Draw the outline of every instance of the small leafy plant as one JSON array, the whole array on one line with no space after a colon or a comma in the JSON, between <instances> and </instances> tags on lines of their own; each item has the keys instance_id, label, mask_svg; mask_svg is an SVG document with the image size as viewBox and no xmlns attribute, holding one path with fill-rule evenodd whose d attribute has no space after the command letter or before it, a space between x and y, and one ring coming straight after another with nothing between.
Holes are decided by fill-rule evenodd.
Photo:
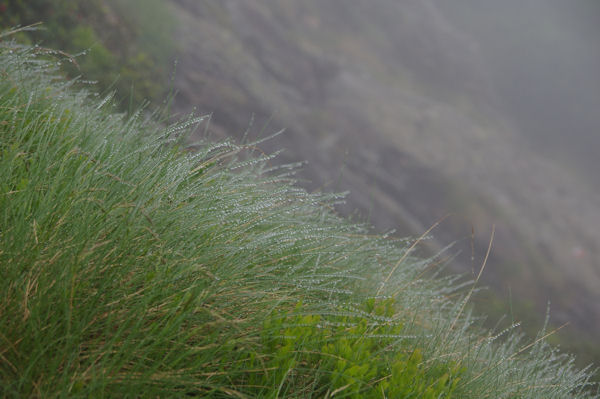
<instances>
[{"instance_id":1,"label":"small leafy plant","mask_svg":"<svg viewBox=\"0 0 600 399\"><path fill-rule=\"evenodd\" d=\"M395 308L393 299L377 300L372 298L366 301L363 311L358 313L342 309L334 315L321 315L303 314L306 310L300 302L293 312L267 320L264 327L263 339L273 355L263 362L265 368L273 372L261 375L261 381L252 381L266 387L279 386L278 394L287 392L291 385L304 380L314 394L325 397L372 398L390 397L399 398L451 398L463 370L454 362L435 362L427 366L420 348L413 348L404 341L412 339L403 335L403 325L393 320ZM307 378L311 370L318 370L317 375ZM255 360L253 366L258 366Z\"/></svg>"}]
</instances>

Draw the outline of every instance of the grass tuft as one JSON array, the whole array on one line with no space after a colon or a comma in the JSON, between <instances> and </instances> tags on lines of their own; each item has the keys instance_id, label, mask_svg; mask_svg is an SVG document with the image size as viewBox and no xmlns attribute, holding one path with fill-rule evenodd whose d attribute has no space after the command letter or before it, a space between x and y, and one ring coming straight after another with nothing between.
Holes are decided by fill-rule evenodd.
<instances>
[{"instance_id":1,"label":"grass tuft","mask_svg":"<svg viewBox=\"0 0 600 399\"><path fill-rule=\"evenodd\" d=\"M473 291L464 292L456 278L427 278L436 259L423 260L412 255L412 241L371 235L366 228L341 219L331 209L340 196L308 193L294 185L293 168L270 166L270 160L249 144L198 142L194 153L185 151L185 137L205 120L194 117L164 128L140 112L128 118L114 112L110 102L95 99L58 76L56 62L31 48L4 42L0 44L0 325L0 397L179 397L185 395L206 397L465 398L577 398L598 397L590 382L591 370L576 370L571 357L560 354L545 343L546 331L533 342L526 342L512 329L499 332L483 331L464 303Z\"/></svg>"}]
</instances>

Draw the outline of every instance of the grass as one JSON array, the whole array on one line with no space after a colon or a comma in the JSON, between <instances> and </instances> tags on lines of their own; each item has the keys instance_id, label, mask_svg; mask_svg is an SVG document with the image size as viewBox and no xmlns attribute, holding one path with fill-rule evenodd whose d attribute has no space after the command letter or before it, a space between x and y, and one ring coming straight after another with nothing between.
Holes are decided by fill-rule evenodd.
<instances>
[{"instance_id":1,"label":"grass","mask_svg":"<svg viewBox=\"0 0 600 399\"><path fill-rule=\"evenodd\" d=\"M110 102L72 88L73 82L57 76L56 60L41 56L39 49L5 42L0 43L0 298L0 397L179 397L184 395L205 397L466 398L578 398L599 397L590 381L591 369L577 371L570 356L560 354L545 342L549 333L543 330L534 342L524 342L514 329L493 332L482 329L468 307L472 284L437 276L439 258L424 260L413 255L415 241L372 235L365 227L340 219L332 209L341 196L312 194L294 186L294 165L274 166L273 156L260 153L259 143L199 142L188 152L184 138L207 121L196 116L165 128L141 111L129 118L115 112Z\"/></svg>"}]
</instances>

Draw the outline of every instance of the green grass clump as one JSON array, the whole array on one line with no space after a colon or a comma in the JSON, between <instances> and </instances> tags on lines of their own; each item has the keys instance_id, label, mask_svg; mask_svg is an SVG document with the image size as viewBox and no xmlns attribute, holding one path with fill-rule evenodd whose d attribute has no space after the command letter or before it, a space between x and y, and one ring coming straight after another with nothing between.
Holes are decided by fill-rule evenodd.
<instances>
[{"instance_id":1,"label":"green grass clump","mask_svg":"<svg viewBox=\"0 0 600 399\"><path fill-rule=\"evenodd\" d=\"M409 241L370 235L364 227L345 222L330 209L340 196L311 194L294 186L293 165L276 167L251 144L198 142L193 153L185 150L184 137L204 120L196 117L163 128L140 112L128 118L115 113L110 103L71 89L72 83L56 76L56 60L41 59L36 49L0 42L0 362L0 397L248 397L545 398L593 397L589 371L576 371L572 359L547 346L543 334L533 343L524 343L512 330L496 333L482 331L464 305L469 297L452 278L426 278L434 260L415 258Z\"/></svg>"}]
</instances>

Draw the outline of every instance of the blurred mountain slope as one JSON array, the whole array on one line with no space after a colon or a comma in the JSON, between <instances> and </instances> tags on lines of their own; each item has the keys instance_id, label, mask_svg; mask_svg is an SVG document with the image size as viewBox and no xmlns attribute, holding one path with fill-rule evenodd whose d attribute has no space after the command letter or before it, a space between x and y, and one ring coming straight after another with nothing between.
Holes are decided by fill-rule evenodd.
<instances>
[{"instance_id":1,"label":"blurred mountain slope","mask_svg":"<svg viewBox=\"0 0 600 399\"><path fill-rule=\"evenodd\" d=\"M543 315L547 302L551 300L554 323L570 322L572 335L592 346L586 353L598 351L593 339L600 331L600 278L599 255L600 196L586 176L563 166L543 151L536 151L521 131L523 126L505 105L506 96L495 77L489 57L473 30L463 28L434 1L348 0L306 1L172 0L172 10L178 20L180 51L174 85L178 92L175 107L178 112L212 112L211 133L218 136L236 134L265 135L284 127L286 133L261 145L267 151L286 149L279 162L309 161L301 174L310 189L350 191L347 205L339 209L346 214L356 209L380 230L397 229L397 234L418 236L443 215L454 213L433 235L432 251L459 238L456 248L462 250L453 264L456 269L469 272L479 267L493 223L497 228L493 254L484 276L503 301L510 289L514 306L533 309L518 316ZM471 225L476 231L473 242L474 256L471 260Z\"/></svg>"},{"instance_id":2,"label":"blurred mountain slope","mask_svg":"<svg viewBox=\"0 0 600 399\"><path fill-rule=\"evenodd\" d=\"M585 175L589 182L600 188L600 177L596 172L598 168L598 158L597 149L600 145L600 119L597 112L600 107L600 54L598 21L600 17L600 3L594 0L575 0L568 2L557 0L508 0L501 2L490 0L460 0L452 3L438 0L437 3L447 17L469 35L477 38L495 87L502 101L499 105L515 119L532 148L559 161L565 166Z\"/></svg>"}]
</instances>

